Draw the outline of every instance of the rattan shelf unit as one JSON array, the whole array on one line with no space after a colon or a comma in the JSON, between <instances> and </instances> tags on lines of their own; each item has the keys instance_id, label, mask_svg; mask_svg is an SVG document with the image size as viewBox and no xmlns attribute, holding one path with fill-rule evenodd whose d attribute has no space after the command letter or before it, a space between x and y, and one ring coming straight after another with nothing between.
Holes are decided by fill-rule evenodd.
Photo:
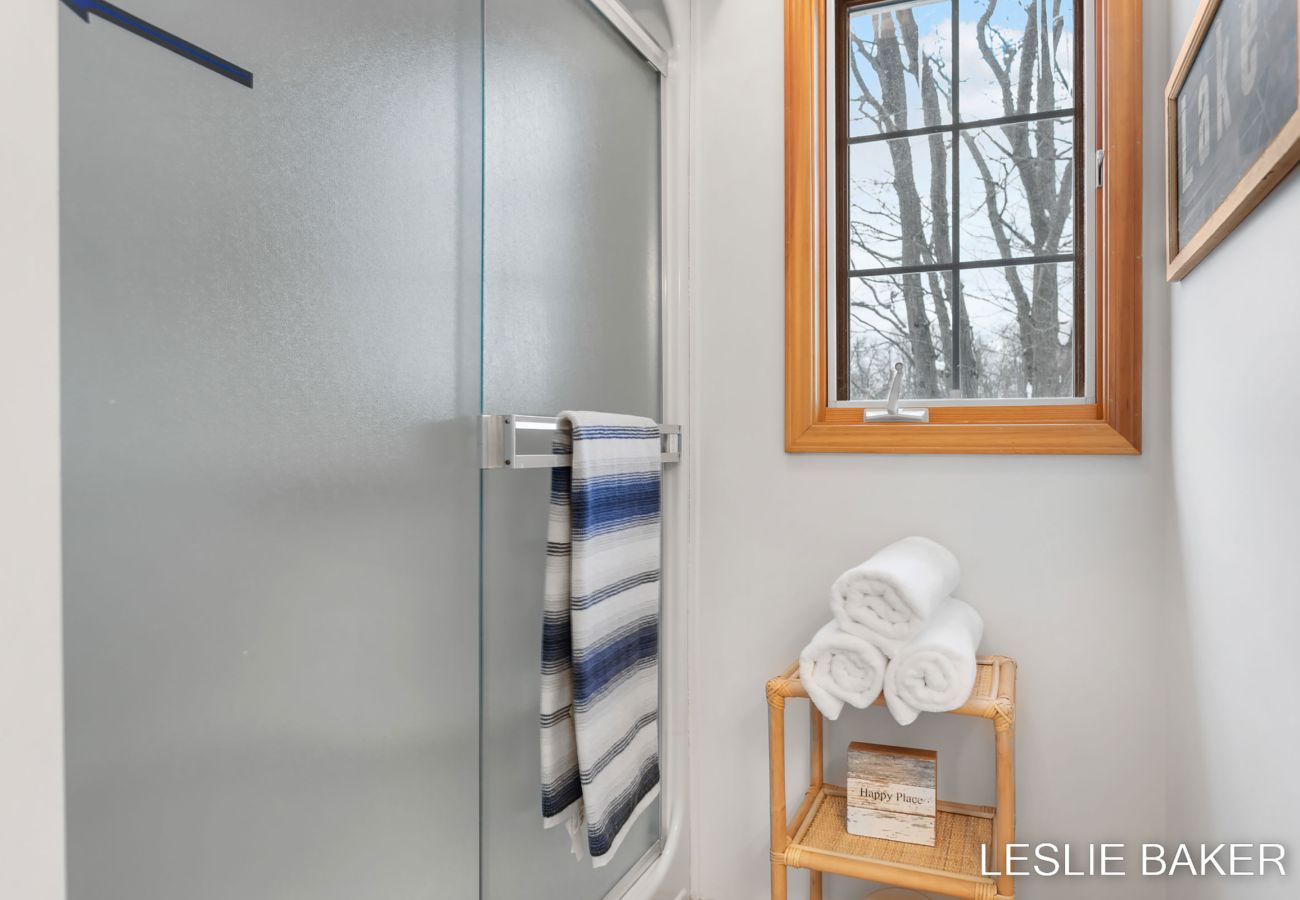
<instances>
[{"instance_id":1,"label":"rattan shelf unit","mask_svg":"<svg viewBox=\"0 0 1300 900\"><path fill-rule=\"evenodd\" d=\"M1014 885L1011 876L983 876L981 847L990 846L989 862L1004 859L1006 845L1014 842L1015 820L1014 748L1016 662L1008 657L979 657L976 684L967 703L952 713L992 720L996 755L996 807L939 802L936 824L936 846L930 847L855 836L845 830L845 788L824 783L823 716L810 704L811 775L809 788L792 819L786 820L785 705L787 698L808 698L795 665L767 683L770 723L772 900L787 900L787 868L794 867L810 870L811 900L822 900L822 872L971 900L1014 900Z\"/></svg>"}]
</instances>

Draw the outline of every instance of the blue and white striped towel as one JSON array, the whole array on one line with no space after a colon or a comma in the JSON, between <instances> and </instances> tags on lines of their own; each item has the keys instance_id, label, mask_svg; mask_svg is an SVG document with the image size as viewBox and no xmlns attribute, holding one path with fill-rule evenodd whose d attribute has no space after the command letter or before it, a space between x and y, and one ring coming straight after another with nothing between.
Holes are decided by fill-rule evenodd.
<instances>
[{"instance_id":1,"label":"blue and white striped towel","mask_svg":"<svg viewBox=\"0 0 1300 900\"><path fill-rule=\"evenodd\" d=\"M541 768L544 826L568 825L577 857L589 851L597 868L611 859L634 820L658 796L658 638L660 587L660 441L658 427L646 418L589 412L563 412L557 452L572 451L572 467L553 469L547 540L541 690Z\"/></svg>"}]
</instances>

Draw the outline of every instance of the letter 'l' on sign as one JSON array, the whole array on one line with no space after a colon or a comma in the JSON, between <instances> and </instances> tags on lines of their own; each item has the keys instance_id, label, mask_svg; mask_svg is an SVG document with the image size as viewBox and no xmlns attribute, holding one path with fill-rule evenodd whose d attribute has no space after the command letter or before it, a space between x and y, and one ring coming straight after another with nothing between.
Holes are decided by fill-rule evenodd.
<instances>
[{"instance_id":1,"label":"letter 'l' on sign","mask_svg":"<svg viewBox=\"0 0 1300 900\"><path fill-rule=\"evenodd\" d=\"M91 14L133 33L249 88L253 88L253 73L125 11L117 6L102 0L60 0L88 24Z\"/></svg>"}]
</instances>

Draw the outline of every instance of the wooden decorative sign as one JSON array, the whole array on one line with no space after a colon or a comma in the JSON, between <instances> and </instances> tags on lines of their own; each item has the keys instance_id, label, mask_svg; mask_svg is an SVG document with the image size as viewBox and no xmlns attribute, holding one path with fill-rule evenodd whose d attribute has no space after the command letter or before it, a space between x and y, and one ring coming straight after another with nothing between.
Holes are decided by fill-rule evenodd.
<instances>
[{"instance_id":1,"label":"wooden decorative sign","mask_svg":"<svg viewBox=\"0 0 1300 900\"><path fill-rule=\"evenodd\" d=\"M1203 0L1178 58L1166 90L1166 178L1168 279L1180 280L1219 244L1300 161L1300 0Z\"/></svg>"},{"instance_id":2,"label":"wooden decorative sign","mask_svg":"<svg viewBox=\"0 0 1300 900\"><path fill-rule=\"evenodd\" d=\"M847 831L852 834L934 847L937 791L937 753L930 751L853 742L848 749L847 812Z\"/></svg>"}]
</instances>

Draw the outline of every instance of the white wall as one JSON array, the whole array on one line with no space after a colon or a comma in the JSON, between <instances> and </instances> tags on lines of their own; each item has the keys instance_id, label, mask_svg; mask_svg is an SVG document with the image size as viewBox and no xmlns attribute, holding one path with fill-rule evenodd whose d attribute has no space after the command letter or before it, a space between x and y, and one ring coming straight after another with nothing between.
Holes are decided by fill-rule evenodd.
<instances>
[{"instance_id":1,"label":"white wall","mask_svg":"<svg viewBox=\"0 0 1300 900\"><path fill-rule=\"evenodd\" d=\"M1159 840L1165 829L1163 658L1168 467L1167 297L1160 265L1150 265L1146 281L1145 452L1141 458L886 457L859 455L787 455L782 451L783 289L782 3L778 0L699 0L696 15L694 298L698 313L696 360L701 483L698 594L693 630L693 895L704 900L753 900L768 895L766 708L763 682L790 663L815 627L828 617L824 596L833 577L883 544L906 533L928 534L954 549L965 567L963 593L987 618L986 650L1016 656L1022 667L1018 738L1019 827L1023 839L1079 842ZM954 799L988 802L992 789L991 732L987 725L933 716L904 733L887 726L882 710L848 716L831 734L830 749L840 756L851 738L898 739L939 749L942 777ZM1151 173L1160 172L1159 93L1166 71L1165 8L1153 2L1148 11L1147 153ZM1058 878L1020 884L1026 899L1096 897L1095 881ZM1146 254L1160 257L1160 177L1148 175ZM1111 896L1134 900L1165 895L1159 880L1107 883ZM861 888L833 878L836 897L861 897ZM806 875L794 872L792 896L804 896Z\"/></svg>"},{"instance_id":2,"label":"white wall","mask_svg":"<svg viewBox=\"0 0 1300 900\"><path fill-rule=\"evenodd\" d=\"M1177 575L1182 584L1172 615L1168 798L1172 837L1200 841L1277 841L1300 855L1300 773L1295 764L1300 731L1294 692L1300 687L1300 657L1294 641L1300 633L1300 594L1291 570L1300 544L1300 479L1296 449L1300 444L1300 381L1296 364L1300 325L1300 270L1297 266L1296 237L1300 232L1300 173L1293 173L1221 246L1172 290L1172 455L1175 489ZM1182 882L1177 895L1192 900L1290 900L1296 889L1273 878ZM1169 46L1175 54L1189 28L1198 0L1173 0Z\"/></svg>"},{"instance_id":3,"label":"white wall","mask_svg":"<svg viewBox=\"0 0 1300 900\"><path fill-rule=\"evenodd\" d=\"M63 896L62 729L60 597L58 290L58 144L57 21L60 5L46 0L6 0L4 26L0 28L0 110L4 110L0 154L0 423L0 681L0 897L28 900L56 900Z\"/></svg>"}]
</instances>

